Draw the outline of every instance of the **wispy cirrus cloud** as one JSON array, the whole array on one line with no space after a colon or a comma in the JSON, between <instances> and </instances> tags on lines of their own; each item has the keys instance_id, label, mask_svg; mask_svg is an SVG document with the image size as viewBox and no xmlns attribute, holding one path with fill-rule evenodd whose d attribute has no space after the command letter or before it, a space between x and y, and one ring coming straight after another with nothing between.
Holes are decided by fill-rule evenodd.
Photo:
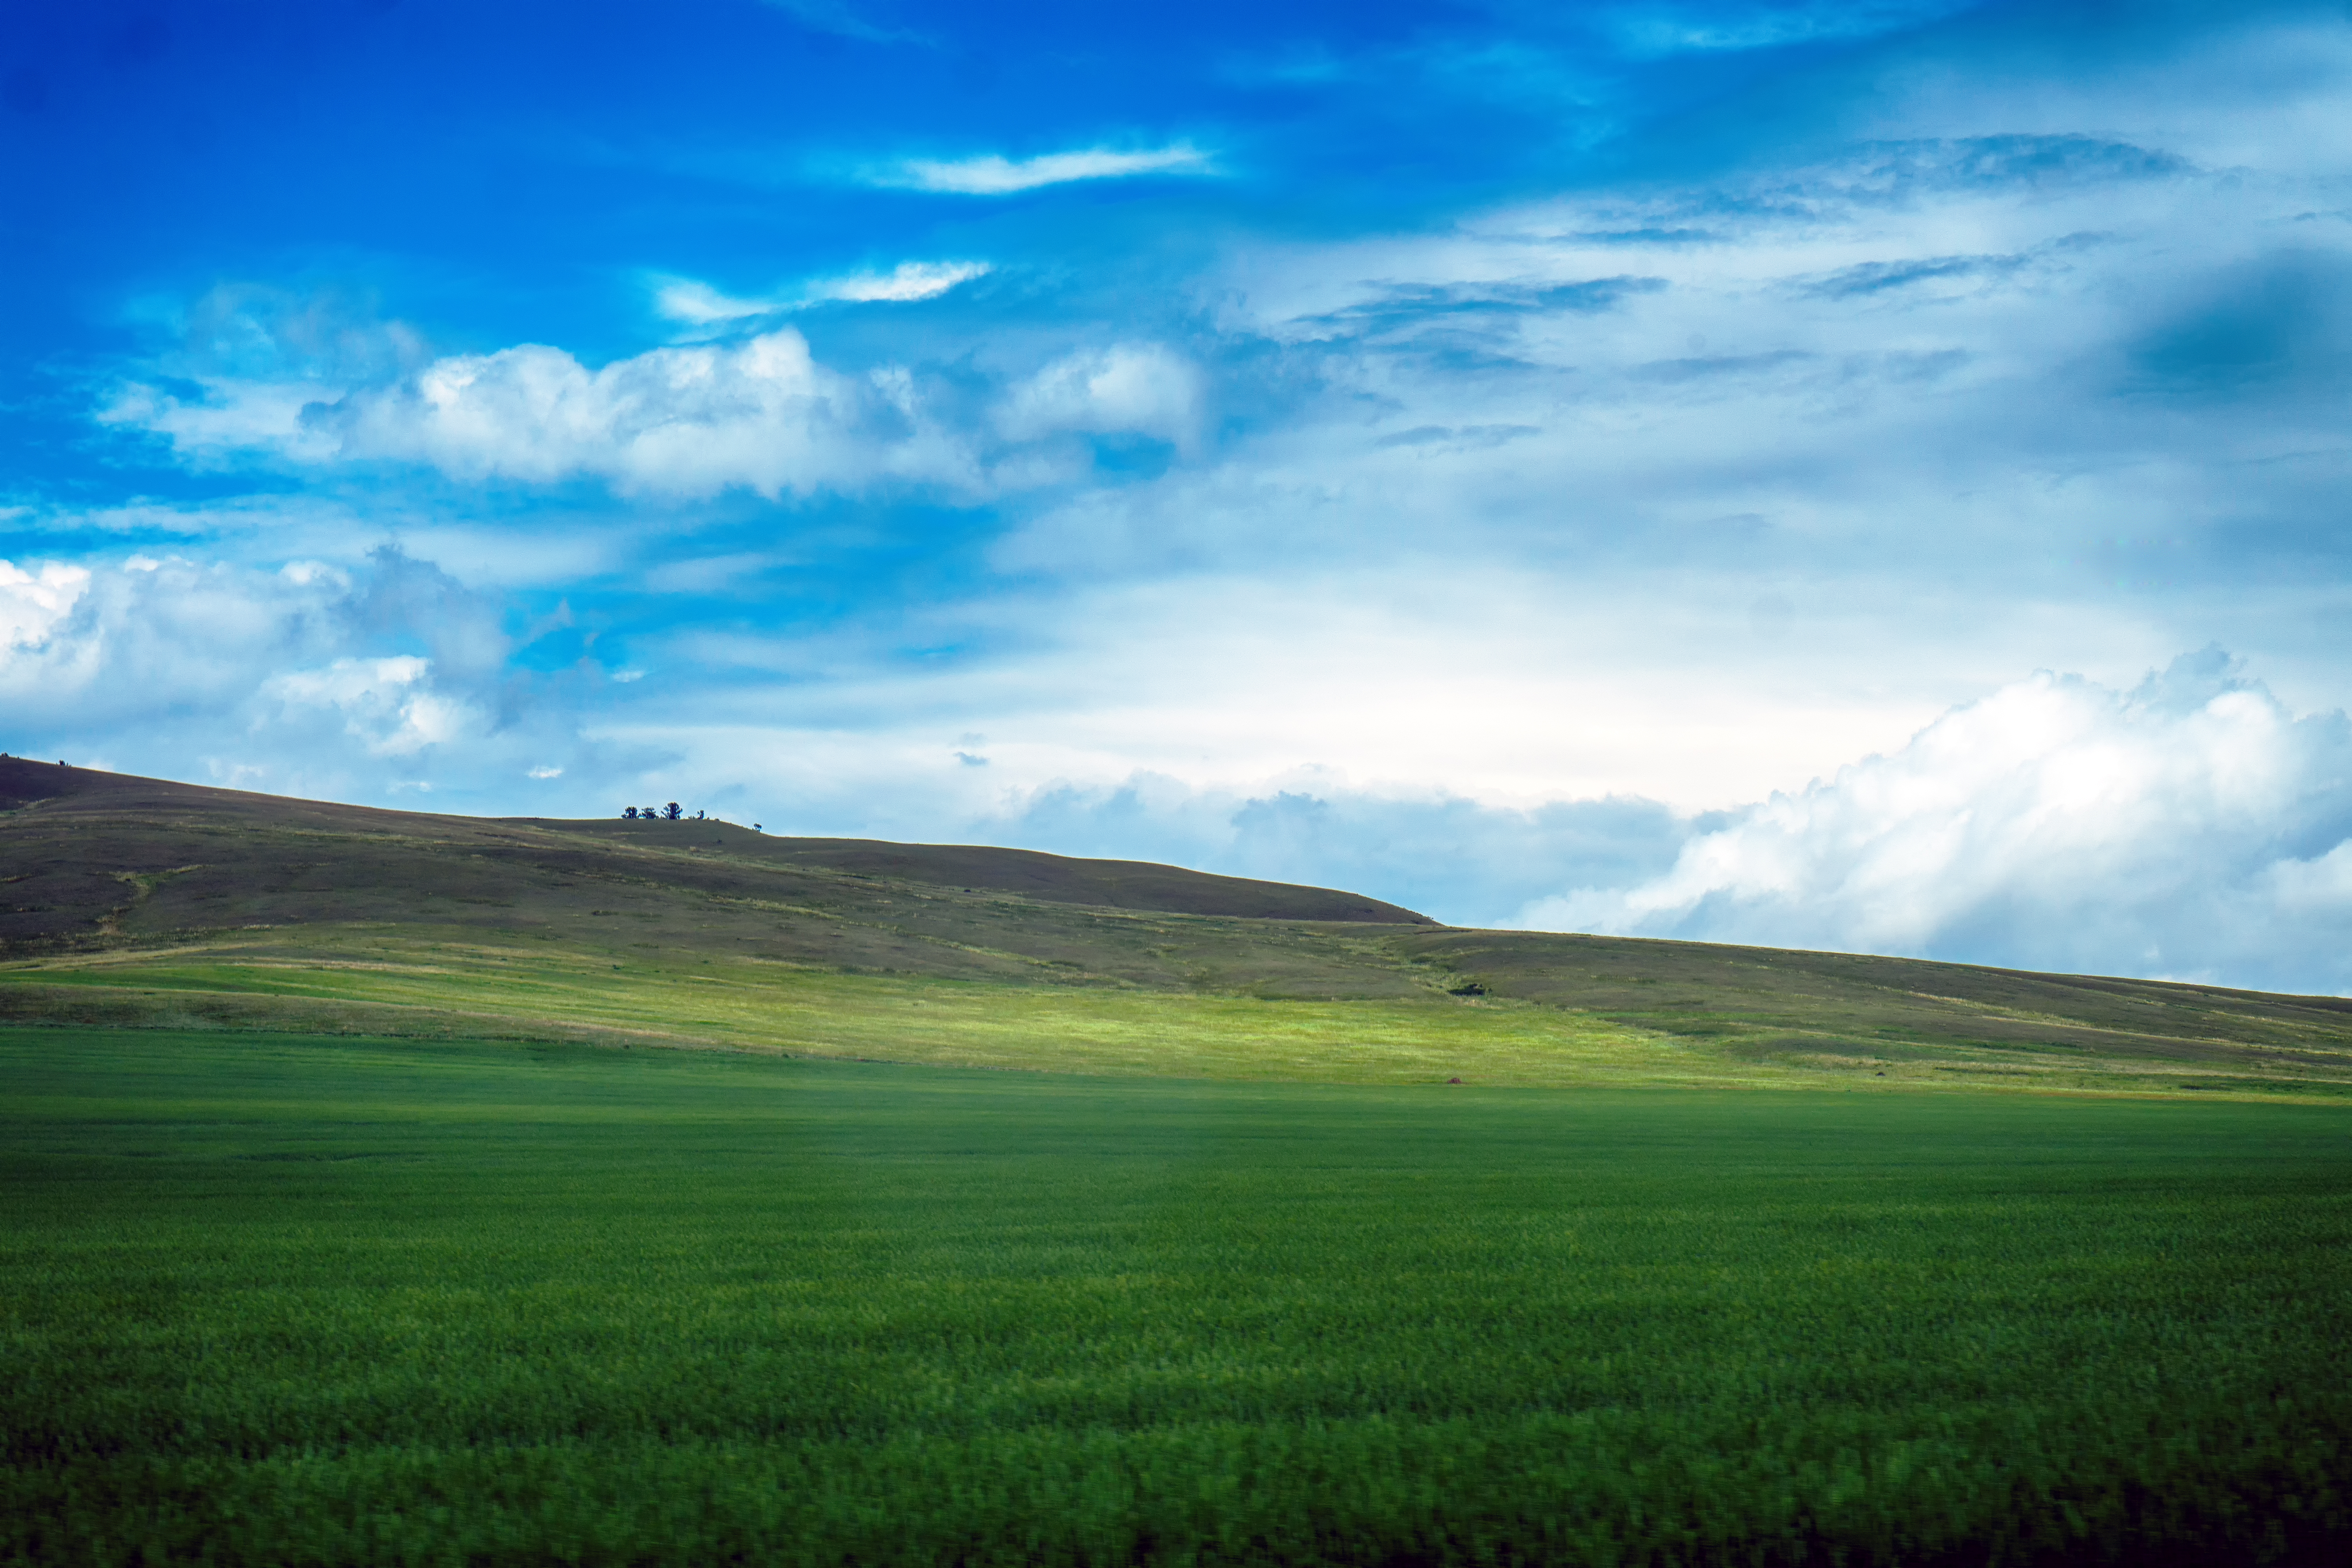
<instances>
[{"instance_id":1,"label":"wispy cirrus cloud","mask_svg":"<svg viewBox=\"0 0 2352 1568\"><path fill-rule=\"evenodd\" d=\"M984 276L992 269L988 264L977 262L907 262L886 273L862 272L820 281L810 289L815 299L846 302L911 302L938 297L960 284Z\"/></svg>"},{"instance_id":2,"label":"wispy cirrus cloud","mask_svg":"<svg viewBox=\"0 0 2352 1568\"><path fill-rule=\"evenodd\" d=\"M704 282L688 279L664 279L655 289L655 308L667 319L698 327L778 315L824 303L909 303L938 298L961 284L987 275L993 269L989 263L975 261L908 261L886 272L869 270L813 279L764 297L730 296Z\"/></svg>"},{"instance_id":3,"label":"wispy cirrus cloud","mask_svg":"<svg viewBox=\"0 0 2352 1568\"><path fill-rule=\"evenodd\" d=\"M934 40L927 34L876 22L842 0L767 0L768 4L793 17L798 23L814 31L866 43L929 45Z\"/></svg>"},{"instance_id":4,"label":"wispy cirrus cloud","mask_svg":"<svg viewBox=\"0 0 2352 1568\"><path fill-rule=\"evenodd\" d=\"M1607 13L1603 26L1631 55L1644 58L1687 52L1717 53L1782 47L1824 41L1866 38L1934 22L1968 8L1971 0L1868 0L1863 4L1827 4L1816 0L1723 6L1637 5Z\"/></svg>"},{"instance_id":5,"label":"wispy cirrus cloud","mask_svg":"<svg viewBox=\"0 0 2352 1568\"><path fill-rule=\"evenodd\" d=\"M1207 175L1216 172L1212 155L1188 143L1181 142L1157 149L1125 151L1101 147L1016 159L992 154L954 160L908 159L871 170L865 182L882 187L971 195L1008 195L1061 184L1157 174Z\"/></svg>"}]
</instances>

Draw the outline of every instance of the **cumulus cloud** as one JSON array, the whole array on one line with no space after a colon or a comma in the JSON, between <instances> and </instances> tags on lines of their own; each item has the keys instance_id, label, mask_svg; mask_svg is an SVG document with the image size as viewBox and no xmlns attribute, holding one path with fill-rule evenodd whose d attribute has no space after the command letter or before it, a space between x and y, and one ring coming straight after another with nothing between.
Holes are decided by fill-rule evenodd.
<instances>
[{"instance_id":1,"label":"cumulus cloud","mask_svg":"<svg viewBox=\"0 0 2352 1568\"><path fill-rule=\"evenodd\" d=\"M48 755L103 754L118 767L299 795L372 799L391 784L441 781L457 798L554 758L597 754L580 736L579 695L551 689L597 679L593 672L559 671L534 680L509 668L506 605L425 562L386 547L347 567L301 559L278 569L141 554L81 568L79 586L51 572L47 620L38 637L0 643L0 706L20 747ZM0 568L0 606L17 576L43 575Z\"/></svg>"},{"instance_id":2,"label":"cumulus cloud","mask_svg":"<svg viewBox=\"0 0 2352 1568\"><path fill-rule=\"evenodd\" d=\"M785 326L737 341L658 348L591 370L562 349L534 344L435 360L400 380L302 403L298 387L228 384L191 402L142 386L117 400L105 417L164 433L200 464L258 450L301 465L383 459L426 465L464 480L503 479L544 483L593 476L628 494L704 496L738 487L773 499L905 487L939 489L964 500L1066 476L1065 465L1008 462L1005 446L1073 434L1146 436L1190 449L1200 427L1206 377L1197 363L1159 342L1118 342L1066 355L1023 377L988 390L978 403L961 391L937 399L908 366L886 364L856 376L818 363L801 332ZM828 282L837 299L915 299L979 273L979 264L943 264ZM693 296L676 309L719 317L751 303Z\"/></svg>"},{"instance_id":3,"label":"cumulus cloud","mask_svg":"<svg viewBox=\"0 0 2352 1568\"><path fill-rule=\"evenodd\" d=\"M46 643L52 629L65 617L89 585L90 574L87 568L56 562L45 563L35 572L0 559L0 648L19 648Z\"/></svg>"},{"instance_id":4,"label":"cumulus cloud","mask_svg":"<svg viewBox=\"0 0 2352 1568\"><path fill-rule=\"evenodd\" d=\"M304 411L302 432L332 438L336 456L422 461L457 475L548 481L582 474L605 478L625 489L703 495L737 485L771 496L852 488L890 479L953 484L973 478L971 459L949 436L924 422L898 379L845 376L817 364L799 332L782 328L736 344L658 349L591 371L562 350L534 344L436 361L412 378Z\"/></svg>"},{"instance_id":5,"label":"cumulus cloud","mask_svg":"<svg viewBox=\"0 0 2352 1568\"><path fill-rule=\"evenodd\" d=\"M880 185L950 194L983 195L1006 195L1065 183L1151 174L1206 174L1214 172L1210 155L1185 142L1153 150L1120 151L1099 147L1015 160L994 154L956 160L909 159L873 173L868 182Z\"/></svg>"},{"instance_id":6,"label":"cumulus cloud","mask_svg":"<svg viewBox=\"0 0 2352 1568\"><path fill-rule=\"evenodd\" d=\"M341 721L346 733L360 741L370 756L407 758L424 748L454 741L480 720L465 703L433 689L428 682L432 663L414 655L373 659L338 658L325 668L290 671L269 678L260 688L260 700L293 708L330 711Z\"/></svg>"},{"instance_id":7,"label":"cumulus cloud","mask_svg":"<svg viewBox=\"0 0 2352 1568\"><path fill-rule=\"evenodd\" d=\"M144 557L78 570L78 590L45 619L37 637L16 639L0 653L0 696L16 722L73 731L90 726L121 726L182 704L206 706L250 688L276 657L309 642L319 623L312 617L332 601L332 588L217 564L201 565L177 556L165 560Z\"/></svg>"},{"instance_id":8,"label":"cumulus cloud","mask_svg":"<svg viewBox=\"0 0 2352 1568\"><path fill-rule=\"evenodd\" d=\"M1161 344L1123 343L1071 354L1050 363L1011 389L998 416L999 430L1015 441L1063 432L1143 434L1182 445L1196 434L1203 389L1202 374L1195 364Z\"/></svg>"},{"instance_id":9,"label":"cumulus cloud","mask_svg":"<svg viewBox=\"0 0 2352 1568\"><path fill-rule=\"evenodd\" d=\"M1624 888L1591 887L1530 904L1519 921L1529 926L1936 956L2037 968L2115 972L2338 989L2352 984L2352 723L2341 711L2298 717L2217 649L2184 658L2129 691L2046 672L1949 712L1895 752L1862 760L1796 794L1777 795L1686 842L1670 871Z\"/></svg>"},{"instance_id":10,"label":"cumulus cloud","mask_svg":"<svg viewBox=\"0 0 2352 1568\"><path fill-rule=\"evenodd\" d=\"M1454 795L1368 790L1309 773L1256 787L1202 786L1151 773L1110 784L1061 783L1010 793L970 825L979 836L1072 854L1159 858L1237 875L1349 888L1465 925L1498 925L1839 951L1889 952L2032 969L2179 978L2300 991L2352 993L2352 721L2339 710L2298 716L2221 650L2207 648L2126 689L2045 671L1951 710L1897 749L1853 763L1807 787L1727 811L1689 814L1639 797L1570 800L1516 809Z\"/></svg>"},{"instance_id":11,"label":"cumulus cloud","mask_svg":"<svg viewBox=\"0 0 2352 1568\"><path fill-rule=\"evenodd\" d=\"M537 344L437 361L407 383L318 409L307 422L337 432L343 455L422 460L452 471L547 480L584 470L631 481L710 483L710 458L765 491L778 491L831 459L817 437L837 384L817 368L799 333L782 330L732 349L700 347L656 351L591 372L567 353Z\"/></svg>"}]
</instances>

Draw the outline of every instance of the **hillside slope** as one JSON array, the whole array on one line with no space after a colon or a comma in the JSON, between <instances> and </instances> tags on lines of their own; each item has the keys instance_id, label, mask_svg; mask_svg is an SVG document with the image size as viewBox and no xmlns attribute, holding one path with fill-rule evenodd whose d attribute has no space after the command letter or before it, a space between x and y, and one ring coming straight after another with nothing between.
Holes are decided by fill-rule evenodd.
<instances>
[{"instance_id":1,"label":"hillside slope","mask_svg":"<svg viewBox=\"0 0 2352 1568\"><path fill-rule=\"evenodd\" d=\"M1542 933L1458 931L1360 895L1011 849L779 837L715 822L483 820L299 801L0 758L0 1019L178 1023L728 1045L920 1060L1247 1076L1560 1081L1950 1083L2318 1094L2352 1082L2352 1002L2131 980L2042 974L1900 959Z\"/></svg>"},{"instance_id":2,"label":"hillside slope","mask_svg":"<svg viewBox=\"0 0 2352 1568\"><path fill-rule=\"evenodd\" d=\"M583 900L537 896L600 883L769 899L880 882L927 884L967 894L1013 893L1027 900L1139 910L1277 920L1432 925L1426 917L1361 896L1132 862L1079 859L1015 849L779 837L714 821L476 819L289 799L0 758L0 810L8 816L7 907L0 910L0 943L20 945L247 921L324 921L457 914L436 904L530 908L542 919Z\"/></svg>"}]
</instances>

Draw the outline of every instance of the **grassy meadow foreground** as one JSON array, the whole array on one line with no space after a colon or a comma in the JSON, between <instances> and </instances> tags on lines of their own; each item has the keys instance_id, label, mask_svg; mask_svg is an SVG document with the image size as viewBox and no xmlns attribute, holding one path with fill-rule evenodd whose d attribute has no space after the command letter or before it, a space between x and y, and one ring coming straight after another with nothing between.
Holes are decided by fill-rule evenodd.
<instances>
[{"instance_id":1,"label":"grassy meadow foreground","mask_svg":"<svg viewBox=\"0 0 2352 1568\"><path fill-rule=\"evenodd\" d=\"M0 759L0 1562L1628 1564L2338 1564L2352 1552L2352 1009L2347 1000L1823 953L1452 929L1361 895L1010 850L773 837L718 822L489 822L278 799Z\"/></svg>"},{"instance_id":2,"label":"grassy meadow foreground","mask_svg":"<svg viewBox=\"0 0 2352 1568\"><path fill-rule=\"evenodd\" d=\"M2071 1097L1318 1087L1012 1075L578 1047L53 1028L0 1033L5 1307L0 1307L0 1557L56 1562L1495 1563L2334 1563L2352 1549L2352 1147L2332 1106Z\"/></svg>"}]
</instances>

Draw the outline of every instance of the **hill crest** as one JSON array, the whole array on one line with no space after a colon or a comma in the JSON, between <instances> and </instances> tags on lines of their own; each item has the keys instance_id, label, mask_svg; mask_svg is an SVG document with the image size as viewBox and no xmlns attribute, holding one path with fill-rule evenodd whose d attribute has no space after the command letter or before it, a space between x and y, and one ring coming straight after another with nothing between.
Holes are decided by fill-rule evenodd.
<instances>
[{"instance_id":1,"label":"hill crest","mask_svg":"<svg viewBox=\"0 0 2352 1568\"><path fill-rule=\"evenodd\" d=\"M402 837L453 848L520 847L539 834L644 851L713 851L750 865L900 881L1099 908L1245 919L1434 926L1438 923L1412 910L1342 890L1223 876L1152 863L1065 857L1032 850L973 845L925 845L772 835L714 820L484 818L298 799L0 757L0 812L44 809L43 817L56 824L146 821L158 830L195 827L294 830ZM43 910L16 910L7 914L55 914L50 921L0 919L0 942L69 936L77 920L92 921L120 902L104 879L158 873L182 858L172 853L132 854L122 865L58 864L14 868L50 884Z\"/></svg>"}]
</instances>

